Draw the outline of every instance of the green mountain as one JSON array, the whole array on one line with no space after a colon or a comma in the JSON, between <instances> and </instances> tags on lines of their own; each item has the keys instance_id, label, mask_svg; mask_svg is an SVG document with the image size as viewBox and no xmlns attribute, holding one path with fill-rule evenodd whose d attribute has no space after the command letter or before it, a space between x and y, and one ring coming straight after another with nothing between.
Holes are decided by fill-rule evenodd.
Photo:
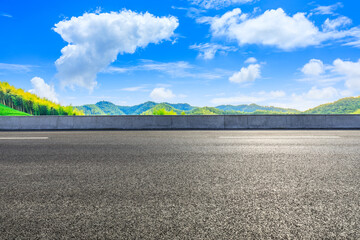
<instances>
[{"instance_id":1,"label":"green mountain","mask_svg":"<svg viewBox=\"0 0 360 240\"><path fill-rule=\"evenodd\" d=\"M125 114L119 107L114 104L110 102L105 101L101 101L101 102L96 103L96 106L100 109L107 115L125 115Z\"/></svg>"},{"instance_id":2,"label":"green mountain","mask_svg":"<svg viewBox=\"0 0 360 240\"><path fill-rule=\"evenodd\" d=\"M31 115L24 112L19 111L8 107L4 105L0 104L0 116L31 116Z\"/></svg>"},{"instance_id":3,"label":"green mountain","mask_svg":"<svg viewBox=\"0 0 360 240\"><path fill-rule=\"evenodd\" d=\"M349 98L344 98L332 103L324 104L314 108L308 110L303 113L308 114L350 114L354 113L360 109L360 97L347 97Z\"/></svg>"},{"instance_id":4,"label":"green mountain","mask_svg":"<svg viewBox=\"0 0 360 240\"><path fill-rule=\"evenodd\" d=\"M77 106L76 109L77 109L84 112L86 116L87 115L106 115L106 113L99 107L95 104L87 104L89 105Z\"/></svg>"},{"instance_id":5,"label":"green mountain","mask_svg":"<svg viewBox=\"0 0 360 240\"><path fill-rule=\"evenodd\" d=\"M152 108L157 105L157 103L150 101L146 102L145 103L133 106L118 106L119 109L127 115L139 115L148 110Z\"/></svg>"},{"instance_id":6,"label":"green mountain","mask_svg":"<svg viewBox=\"0 0 360 240\"><path fill-rule=\"evenodd\" d=\"M222 105L215 107L217 108L224 111L238 111L248 113L252 113L256 111L268 111L272 112L291 113L300 113L300 111L293 109L280 108L271 106L260 106L256 104L252 104L248 105L240 105L236 106L230 105Z\"/></svg>"},{"instance_id":7,"label":"green mountain","mask_svg":"<svg viewBox=\"0 0 360 240\"><path fill-rule=\"evenodd\" d=\"M186 103L181 103L177 104L165 103L171 106L176 109L183 111L190 111L196 108L197 107L194 107Z\"/></svg>"}]
</instances>

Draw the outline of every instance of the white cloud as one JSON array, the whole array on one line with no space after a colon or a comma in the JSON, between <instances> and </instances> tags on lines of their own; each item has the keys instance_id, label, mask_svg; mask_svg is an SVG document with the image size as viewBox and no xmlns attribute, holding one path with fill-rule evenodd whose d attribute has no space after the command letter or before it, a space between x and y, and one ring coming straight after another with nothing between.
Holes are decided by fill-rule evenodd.
<instances>
[{"instance_id":1,"label":"white cloud","mask_svg":"<svg viewBox=\"0 0 360 240\"><path fill-rule=\"evenodd\" d=\"M286 93L284 91L280 90L276 90L268 92L264 91L261 91L257 93L256 92L256 96L266 97L264 98L269 99L282 98L286 96Z\"/></svg>"},{"instance_id":2,"label":"white cloud","mask_svg":"<svg viewBox=\"0 0 360 240\"><path fill-rule=\"evenodd\" d=\"M302 94L302 97L313 100L315 99L319 100L328 99L332 99L339 96L339 94L337 90L333 87L328 87L320 89L315 86L308 91L308 92L304 94Z\"/></svg>"},{"instance_id":3,"label":"white cloud","mask_svg":"<svg viewBox=\"0 0 360 240\"><path fill-rule=\"evenodd\" d=\"M192 4L197 5L203 8L208 9L218 9L230 6L230 5L239 4L243 4L253 2L256 0L189 0Z\"/></svg>"},{"instance_id":4,"label":"white cloud","mask_svg":"<svg viewBox=\"0 0 360 240\"><path fill-rule=\"evenodd\" d=\"M349 42L343 45L347 46L351 46L355 47L360 48L360 39L358 40L354 40L356 41ZM360 37L360 32L359 35Z\"/></svg>"},{"instance_id":5,"label":"white cloud","mask_svg":"<svg viewBox=\"0 0 360 240\"><path fill-rule=\"evenodd\" d=\"M352 20L347 17L343 16L342 16L335 19L330 20L329 18L325 20L325 21L322 27L323 27L324 31L331 31L335 30L340 27L344 27L351 24L352 22Z\"/></svg>"},{"instance_id":6,"label":"white cloud","mask_svg":"<svg viewBox=\"0 0 360 240\"><path fill-rule=\"evenodd\" d=\"M187 76L189 75L188 70L195 68L187 62L183 61L173 62L157 62L149 60L142 60L140 64L134 66L126 67L109 67L103 72L107 72L111 73L114 72L119 73L123 73L135 71L156 71L168 74L174 77L180 77Z\"/></svg>"},{"instance_id":7,"label":"white cloud","mask_svg":"<svg viewBox=\"0 0 360 240\"><path fill-rule=\"evenodd\" d=\"M169 40L174 35L174 31L178 26L178 20L174 17L156 17L149 13L140 14L129 10L124 10L120 12L100 13L86 13L82 16L78 17L73 17L69 20L64 20L54 25L54 30L69 44L61 50L62 56L55 62L58 72L58 76L62 85L72 87L77 86L87 88L91 91L97 85L96 78L97 73L105 69L108 65L116 60L118 54L133 53L139 48L143 48L152 43L157 44L164 40Z\"/></svg>"},{"instance_id":8,"label":"white cloud","mask_svg":"<svg viewBox=\"0 0 360 240\"><path fill-rule=\"evenodd\" d=\"M332 30L327 28L326 31L320 31L313 22L309 20L305 13L297 13L292 16L287 15L282 8L274 10L268 10L256 17L250 18L247 14L243 14L239 8L236 8L219 17L203 17L198 19L198 23L206 23L210 24L210 30L213 37L222 37L228 40L236 40L240 46L248 44L255 44L276 47L283 50L291 50L298 48L312 46L317 46L329 40L342 40L346 43L350 44L359 41L360 37L360 30L356 27L342 31ZM346 23L346 19L339 19L332 22L329 21L325 27L332 27L340 24L343 25Z\"/></svg>"},{"instance_id":9,"label":"white cloud","mask_svg":"<svg viewBox=\"0 0 360 240\"><path fill-rule=\"evenodd\" d=\"M340 59L336 59L333 63L333 71L344 76L345 78L345 86L352 90L360 90L360 59L356 62L348 61L344 61Z\"/></svg>"},{"instance_id":10,"label":"white cloud","mask_svg":"<svg viewBox=\"0 0 360 240\"><path fill-rule=\"evenodd\" d=\"M31 83L33 87L33 89L29 90L29 92L35 94L40 97L43 98L45 98L49 100L57 103L59 102L54 87L55 86L51 86L46 83L45 82L42 78L38 77L35 77L31 79Z\"/></svg>"},{"instance_id":11,"label":"white cloud","mask_svg":"<svg viewBox=\"0 0 360 240\"><path fill-rule=\"evenodd\" d=\"M14 64L0 63L0 70L17 71L23 71L27 72L32 70L30 69L35 66L28 65Z\"/></svg>"},{"instance_id":12,"label":"white cloud","mask_svg":"<svg viewBox=\"0 0 360 240\"><path fill-rule=\"evenodd\" d=\"M326 6L319 6L312 10L313 13L319 15L333 15L336 10L341 7L343 7L343 4L340 2L339 2L332 5Z\"/></svg>"},{"instance_id":13,"label":"white cloud","mask_svg":"<svg viewBox=\"0 0 360 240\"><path fill-rule=\"evenodd\" d=\"M0 13L0 16L11 18L14 17L12 15L5 13Z\"/></svg>"},{"instance_id":14,"label":"white cloud","mask_svg":"<svg viewBox=\"0 0 360 240\"><path fill-rule=\"evenodd\" d=\"M126 67L109 67L102 72L109 73L124 73L136 71L157 71L168 75L174 78L185 78L212 79L218 79L222 77L228 73L224 70L220 69L216 69L211 72L205 72L200 69L196 66L192 65L187 62L183 61L173 62L159 62L148 60L142 60L140 64L134 66Z\"/></svg>"},{"instance_id":15,"label":"white cloud","mask_svg":"<svg viewBox=\"0 0 360 240\"><path fill-rule=\"evenodd\" d=\"M257 59L253 57L248 58L245 62L245 63L249 64L250 63L256 63L257 61Z\"/></svg>"},{"instance_id":16,"label":"white cloud","mask_svg":"<svg viewBox=\"0 0 360 240\"><path fill-rule=\"evenodd\" d=\"M190 18L198 18L202 13L206 12L206 10L192 7L188 8L172 6L172 9L181 10L187 11L186 12L186 16Z\"/></svg>"},{"instance_id":17,"label":"white cloud","mask_svg":"<svg viewBox=\"0 0 360 240\"><path fill-rule=\"evenodd\" d=\"M124 88L120 89L121 91L134 92L140 91L145 92L147 92L148 91L145 86L138 86L134 87Z\"/></svg>"},{"instance_id":18,"label":"white cloud","mask_svg":"<svg viewBox=\"0 0 360 240\"><path fill-rule=\"evenodd\" d=\"M340 59L336 59L332 64L325 65L321 60L313 59L302 68L302 72L310 78L301 79L303 80L313 82L320 84L332 85L338 82L343 81L348 89L346 90L356 91L360 91L360 59L356 62L349 61L345 61Z\"/></svg>"},{"instance_id":19,"label":"white cloud","mask_svg":"<svg viewBox=\"0 0 360 240\"><path fill-rule=\"evenodd\" d=\"M171 99L176 97L176 96L170 89L162 88L156 88L150 93L150 97L154 100L157 101L161 101Z\"/></svg>"},{"instance_id":20,"label":"white cloud","mask_svg":"<svg viewBox=\"0 0 360 240\"><path fill-rule=\"evenodd\" d=\"M189 48L192 49L199 51L199 53L198 57L207 60L209 60L214 58L216 53L219 52L222 54L226 54L228 52L232 52L237 51L237 48L229 46L225 46L213 43L206 43L202 44L195 44L190 46Z\"/></svg>"},{"instance_id":21,"label":"white cloud","mask_svg":"<svg viewBox=\"0 0 360 240\"><path fill-rule=\"evenodd\" d=\"M260 71L260 65L258 64L252 64L247 67L243 67L240 71L233 74L229 79L230 82L239 83L244 83L253 82L260 77L261 72Z\"/></svg>"},{"instance_id":22,"label":"white cloud","mask_svg":"<svg viewBox=\"0 0 360 240\"><path fill-rule=\"evenodd\" d=\"M324 73L325 72L325 68L323 62L320 60L316 59L312 59L308 62L310 63L305 64L301 71L306 75L314 76L318 76Z\"/></svg>"}]
</instances>

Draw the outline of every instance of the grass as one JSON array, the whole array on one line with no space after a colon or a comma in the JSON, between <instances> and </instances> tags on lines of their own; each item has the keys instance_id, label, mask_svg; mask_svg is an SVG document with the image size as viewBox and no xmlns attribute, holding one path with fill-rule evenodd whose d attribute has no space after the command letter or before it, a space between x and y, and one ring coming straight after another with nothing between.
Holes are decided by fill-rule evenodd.
<instances>
[{"instance_id":1,"label":"grass","mask_svg":"<svg viewBox=\"0 0 360 240\"><path fill-rule=\"evenodd\" d=\"M31 115L24 112L19 111L8 107L4 105L0 104L0 116L31 116Z\"/></svg>"}]
</instances>

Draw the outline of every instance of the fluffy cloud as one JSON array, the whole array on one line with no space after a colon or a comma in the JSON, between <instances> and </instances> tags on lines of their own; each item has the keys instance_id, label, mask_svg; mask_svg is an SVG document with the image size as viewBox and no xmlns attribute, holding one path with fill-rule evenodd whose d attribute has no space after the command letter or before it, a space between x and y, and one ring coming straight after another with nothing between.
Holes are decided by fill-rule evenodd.
<instances>
[{"instance_id":1,"label":"fluffy cloud","mask_svg":"<svg viewBox=\"0 0 360 240\"><path fill-rule=\"evenodd\" d=\"M331 19L326 19L322 27L323 27L324 31L331 31L335 30L340 27L344 27L351 24L352 22L352 20L347 17L343 16L342 16L335 19L329 20Z\"/></svg>"},{"instance_id":2,"label":"fluffy cloud","mask_svg":"<svg viewBox=\"0 0 360 240\"><path fill-rule=\"evenodd\" d=\"M306 99L314 100L332 99L338 97L339 95L338 90L333 87L328 87L320 89L315 86L316 87L312 87L307 93L300 95Z\"/></svg>"},{"instance_id":3,"label":"fluffy cloud","mask_svg":"<svg viewBox=\"0 0 360 240\"><path fill-rule=\"evenodd\" d=\"M301 71L306 75L314 76L318 76L324 73L325 71L324 65L322 61L321 60L313 59L312 59L308 62L310 63L305 64Z\"/></svg>"},{"instance_id":4,"label":"fluffy cloud","mask_svg":"<svg viewBox=\"0 0 360 240\"><path fill-rule=\"evenodd\" d=\"M64 20L54 25L54 30L69 44L61 50L62 56L55 62L58 72L58 76L63 86L68 86L72 87L77 86L87 88L91 90L97 85L96 78L97 73L103 70L111 63L117 59L118 54L133 53L139 48L143 48L152 43L158 44L163 40L170 40L178 26L178 20L174 17L156 17L149 13L140 14L128 10L124 10L120 12L102 13L86 13L82 16L78 17L73 17L69 20Z\"/></svg>"},{"instance_id":5,"label":"fluffy cloud","mask_svg":"<svg viewBox=\"0 0 360 240\"><path fill-rule=\"evenodd\" d=\"M31 79L31 84L32 82L33 89L29 90L29 92L30 92L37 95L42 98L45 98L49 100L57 103L59 102L55 91L54 86L51 86L46 83L45 82L42 78L38 77L35 77Z\"/></svg>"},{"instance_id":6,"label":"fluffy cloud","mask_svg":"<svg viewBox=\"0 0 360 240\"><path fill-rule=\"evenodd\" d=\"M189 0L192 4L197 5L203 8L208 9L218 9L222 8L227 7L234 4L242 4L252 2L256 0Z\"/></svg>"},{"instance_id":7,"label":"fluffy cloud","mask_svg":"<svg viewBox=\"0 0 360 240\"><path fill-rule=\"evenodd\" d=\"M233 74L229 79L230 82L239 83L244 83L253 82L260 77L261 72L260 71L260 65L258 64L252 64L247 67L243 67L240 71Z\"/></svg>"},{"instance_id":8,"label":"fluffy cloud","mask_svg":"<svg viewBox=\"0 0 360 240\"><path fill-rule=\"evenodd\" d=\"M190 49L193 49L199 51L199 53L198 57L207 60L209 60L214 58L216 53L219 52L223 54L227 53L233 51L231 52L237 51L237 48L228 46L218 45L220 44L209 43L206 43L202 44L198 44L192 45L191 44Z\"/></svg>"},{"instance_id":9,"label":"fluffy cloud","mask_svg":"<svg viewBox=\"0 0 360 240\"><path fill-rule=\"evenodd\" d=\"M163 88L156 88L150 93L150 97L156 101L161 101L171 99L177 96L169 89Z\"/></svg>"},{"instance_id":10,"label":"fluffy cloud","mask_svg":"<svg viewBox=\"0 0 360 240\"><path fill-rule=\"evenodd\" d=\"M360 90L360 60L359 58L358 62L344 61L340 59L336 59L333 63L333 71L344 76L345 78L345 86L352 90Z\"/></svg>"},{"instance_id":11,"label":"fluffy cloud","mask_svg":"<svg viewBox=\"0 0 360 240\"><path fill-rule=\"evenodd\" d=\"M360 59L356 62L349 61L345 61L340 59L336 59L332 64L323 64L322 60L313 59L302 67L302 72L310 78L304 79L305 80L322 84L332 84L343 81L348 90L355 91L360 91Z\"/></svg>"},{"instance_id":12,"label":"fluffy cloud","mask_svg":"<svg viewBox=\"0 0 360 240\"><path fill-rule=\"evenodd\" d=\"M203 17L198 19L198 23L206 23L210 24L210 31L214 37L223 37L229 40L236 40L240 46L247 44L255 44L276 47L283 50L290 50L303 47L320 45L323 42L336 39L340 39L349 44L356 42L360 39L360 31L357 27L346 30L340 31L328 28L334 27L338 27L348 23L344 18L327 22L325 26L326 30L322 31L312 23L304 13L297 13L292 16L287 15L282 8L274 10L268 10L256 17L250 18L247 14L243 14L239 8L236 8L219 17Z\"/></svg>"}]
</instances>

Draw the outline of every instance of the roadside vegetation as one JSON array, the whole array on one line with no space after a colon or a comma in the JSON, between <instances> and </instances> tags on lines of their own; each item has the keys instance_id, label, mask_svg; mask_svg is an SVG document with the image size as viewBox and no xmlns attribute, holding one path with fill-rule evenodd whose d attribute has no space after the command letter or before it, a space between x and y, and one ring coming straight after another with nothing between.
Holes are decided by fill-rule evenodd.
<instances>
[{"instance_id":1,"label":"roadside vegetation","mask_svg":"<svg viewBox=\"0 0 360 240\"><path fill-rule=\"evenodd\" d=\"M18 111L26 113L30 115L84 115L83 112L70 106L62 106L59 104L50 101L44 98L41 98L36 95L29 92L25 92L23 89L17 88L13 86L6 82L0 82L0 104L8 107Z\"/></svg>"},{"instance_id":2,"label":"roadside vegetation","mask_svg":"<svg viewBox=\"0 0 360 240\"><path fill-rule=\"evenodd\" d=\"M0 116L29 116L31 115L24 112L18 111L14 109L8 107L2 104L0 104Z\"/></svg>"}]
</instances>

